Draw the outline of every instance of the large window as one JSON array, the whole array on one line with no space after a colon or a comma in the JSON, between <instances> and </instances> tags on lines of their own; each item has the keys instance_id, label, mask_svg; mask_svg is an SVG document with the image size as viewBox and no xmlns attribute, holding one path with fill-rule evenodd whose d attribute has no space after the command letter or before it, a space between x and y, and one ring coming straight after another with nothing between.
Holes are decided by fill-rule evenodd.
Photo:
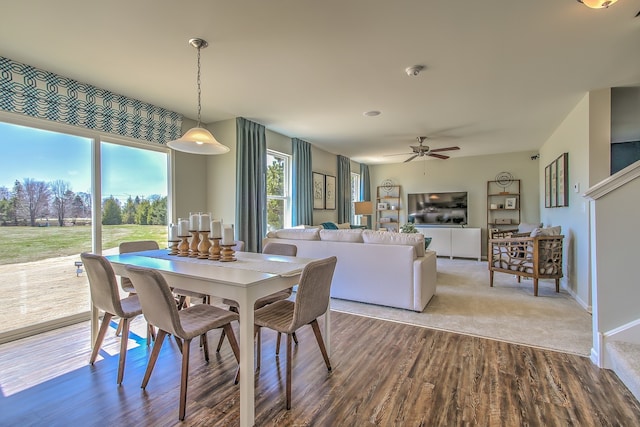
<instances>
[{"instance_id":1,"label":"large window","mask_svg":"<svg viewBox=\"0 0 640 427\"><path fill-rule=\"evenodd\" d=\"M5 298L0 315L0 342L6 341L89 318L90 298L87 278L80 261L80 253L86 251L116 252L120 241L154 239L166 245L168 170L168 150L161 146L138 145L133 141L101 141L98 134L64 125L57 125L35 119L24 118L12 123L0 122L0 265L0 289ZM93 189L92 177L103 184Z\"/></svg>"},{"instance_id":2,"label":"large window","mask_svg":"<svg viewBox=\"0 0 640 427\"><path fill-rule=\"evenodd\" d=\"M290 156L270 150L267 151L267 177L266 181L267 191L267 229L271 231L291 226L290 175Z\"/></svg>"},{"instance_id":3,"label":"large window","mask_svg":"<svg viewBox=\"0 0 640 427\"><path fill-rule=\"evenodd\" d=\"M352 200L351 207L351 224L360 224L360 216L356 216L355 213L354 202L360 201L360 174L355 173L351 172L351 202Z\"/></svg>"}]
</instances>

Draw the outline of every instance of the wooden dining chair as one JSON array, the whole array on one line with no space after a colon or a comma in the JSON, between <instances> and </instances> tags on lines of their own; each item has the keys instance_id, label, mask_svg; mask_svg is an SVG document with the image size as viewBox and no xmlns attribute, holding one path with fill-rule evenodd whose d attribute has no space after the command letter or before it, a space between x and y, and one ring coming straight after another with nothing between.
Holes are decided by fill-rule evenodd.
<instances>
[{"instance_id":1,"label":"wooden dining chair","mask_svg":"<svg viewBox=\"0 0 640 427\"><path fill-rule=\"evenodd\" d=\"M121 299L120 296L116 276L110 263L104 256L87 253L82 253L81 258L88 276L91 296L93 305L105 313L90 357L90 364L94 364L113 315L121 318L122 329L117 382L120 386L123 380L129 332L130 320L141 314L142 310L137 294Z\"/></svg>"},{"instance_id":2,"label":"wooden dining chair","mask_svg":"<svg viewBox=\"0 0 640 427\"><path fill-rule=\"evenodd\" d=\"M295 301L285 300L279 300L255 311L255 323L258 328L257 335L257 345L259 350L261 345L260 333L262 326L287 335L286 368L286 410L291 409L292 334L302 326L309 324L312 328L328 371L332 371L329 359L319 327L317 318L326 312L329 306L331 284L337 260L335 256L314 261L306 265L301 274ZM260 360L258 355L258 365Z\"/></svg>"},{"instance_id":3,"label":"wooden dining chair","mask_svg":"<svg viewBox=\"0 0 640 427\"><path fill-rule=\"evenodd\" d=\"M264 247L262 253L265 254L269 254L287 256L297 256L297 248L295 245L272 242L268 242ZM292 288L291 288L257 299L254 305L254 310L276 301L289 298L292 293ZM222 302L229 306L229 310L238 313L239 305L237 301L231 299L223 298ZM223 331L218 343L216 351L219 352L224 341L225 335ZM281 334L278 333L276 349L276 356L279 352ZM297 345L297 337L294 337L295 341Z\"/></svg>"},{"instance_id":4,"label":"wooden dining chair","mask_svg":"<svg viewBox=\"0 0 640 427\"><path fill-rule=\"evenodd\" d=\"M207 304L198 304L179 310L175 305L172 292L163 276L155 270L130 265L125 267L137 291L143 314L148 322L156 326L159 330L144 376L141 387L146 388L155 365L164 339L167 334L171 334L182 340L182 363L179 410L179 419L184 420L186 412L186 404L190 342L195 337L200 336L202 341L205 360L209 362L209 353L206 333L210 330L222 328L226 333L237 361L239 362L239 347L230 323L239 319L238 314Z\"/></svg>"}]
</instances>

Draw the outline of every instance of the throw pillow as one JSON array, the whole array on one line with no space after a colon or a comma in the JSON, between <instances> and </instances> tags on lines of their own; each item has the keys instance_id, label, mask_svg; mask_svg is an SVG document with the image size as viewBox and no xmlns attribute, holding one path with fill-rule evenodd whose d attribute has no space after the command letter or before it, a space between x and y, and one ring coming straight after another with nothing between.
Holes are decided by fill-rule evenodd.
<instances>
[{"instance_id":1,"label":"throw pillow","mask_svg":"<svg viewBox=\"0 0 640 427\"><path fill-rule=\"evenodd\" d=\"M561 233L561 226L555 226L553 227L541 228L537 228L532 231L530 236L532 237L541 236L553 236L560 235Z\"/></svg>"},{"instance_id":2,"label":"throw pillow","mask_svg":"<svg viewBox=\"0 0 640 427\"><path fill-rule=\"evenodd\" d=\"M331 222L325 222L321 224L324 229L333 230L337 230L338 228L338 227L335 223Z\"/></svg>"},{"instance_id":3,"label":"throw pillow","mask_svg":"<svg viewBox=\"0 0 640 427\"><path fill-rule=\"evenodd\" d=\"M537 224L527 223L520 223L518 226L518 233L530 233L536 229L542 227L542 223Z\"/></svg>"}]
</instances>

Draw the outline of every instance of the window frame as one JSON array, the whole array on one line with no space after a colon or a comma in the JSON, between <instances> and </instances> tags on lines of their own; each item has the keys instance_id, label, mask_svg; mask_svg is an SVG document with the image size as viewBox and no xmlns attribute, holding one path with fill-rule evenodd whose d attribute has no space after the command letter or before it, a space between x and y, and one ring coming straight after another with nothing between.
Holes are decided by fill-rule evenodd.
<instances>
[{"instance_id":1,"label":"window frame","mask_svg":"<svg viewBox=\"0 0 640 427\"><path fill-rule=\"evenodd\" d=\"M266 194L266 204L271 200L282 200L284 203L284 209L283 228L288 228L292 226L292 206L291 191L292 171L291 162L292 156L288 154L272 149L267 149L267 159L269 156L284 160L284 183L283 187L284 195L272 195ZM265 188L267 183L266 182L267 178L265 175ZM265 172L269 165L267 161ZM265 205L265 213L267 207ZM267 221L267 229L269 225Z\"/></svg>"},{"instance_id":2,"label":"window frame","mask_svg":"<svg viewBox=\"0 0 640 427\"><path fill-rule=\"evenodd\" d=\"M360 201L361 197L360 198L361 175L355 172L351 172L350 180L351 190L351 205L350 216L352 224L361 225L361 216L356 216L354 203Z\"/></svg>"}]
</instances>

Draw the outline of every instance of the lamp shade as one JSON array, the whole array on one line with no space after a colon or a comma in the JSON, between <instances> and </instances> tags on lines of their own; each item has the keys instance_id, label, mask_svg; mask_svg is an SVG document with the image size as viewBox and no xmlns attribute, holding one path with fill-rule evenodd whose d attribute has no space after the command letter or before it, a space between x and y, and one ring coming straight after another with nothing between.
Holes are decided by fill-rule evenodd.
<instances>
[{"instance_id":1,"label":"lamp shade","mask_svg":"<svg viewBox=\"0 0 640 427\"><path fill-rule=\"evenodd\" d=\"M373 203L370 201L361 201L359 202L354 202L354 206L355 214L358 215L372 215L373 213Z\"/></svg>"},{"instance_id":2,"label":"lamp shade","mask_svg":"<svg viewBox=\"0 0 640 427\"><path fill-rule=\"evenodd\" d=\"M606 8L615 3L618 0L577 0L580 2L587 6L587 7L597 9L602 8Z\"/></svg>"},{"instance_id":3,"label":"lamp shade","mask_svg":"<svg viewBox=\"0 0 640 427\"><path fill-rule=\"evenodd\" d=\"M195 154L214 155L227 153L231 150L226 146L217 141L211 133L207 129L199 127L194 127L186 132L181 138L168 142L167 146L175 150Z\"/></svg>"}]
</instances>

